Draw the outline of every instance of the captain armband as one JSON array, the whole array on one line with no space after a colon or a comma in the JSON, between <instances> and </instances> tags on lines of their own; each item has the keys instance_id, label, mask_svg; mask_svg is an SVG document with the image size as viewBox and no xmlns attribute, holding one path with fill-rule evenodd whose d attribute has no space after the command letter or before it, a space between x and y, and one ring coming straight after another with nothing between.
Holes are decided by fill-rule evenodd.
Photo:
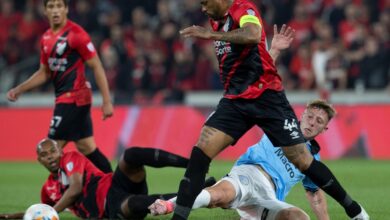
<instances>
[{"instance_id":1,"label":"captain armband","mask_svg":"<svg viewBox=\"0 0 390 220\"><path fill-rule=\"evenodd\" d=\"M241 27L246 23L253 23L258 25L261 26L261 24L259 18L253 15L245 15L241 17L239 22L239 26Z\"/></svg>"}]
</instances>

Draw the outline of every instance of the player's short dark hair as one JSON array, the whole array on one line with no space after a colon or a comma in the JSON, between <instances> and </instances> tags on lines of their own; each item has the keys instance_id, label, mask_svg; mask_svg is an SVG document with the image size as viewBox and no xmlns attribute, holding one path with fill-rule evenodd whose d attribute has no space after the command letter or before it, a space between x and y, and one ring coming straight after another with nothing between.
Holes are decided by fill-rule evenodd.
<instances>
[{"instance_id":1,"label":"player's short dark hair","mask_svg":"<svg viewBox=\"0 0 390 220\"><path fill-rule=\"evenodd\" d=\"M67 7L69 3L69 0L62 0L65 6ZM44 6L46 7L49 1L53 1L51 0L44 0Z\"/></svg>"},{"instance_id":2,"label":"player's short dark hair","mask_svg":"<svg viewBox=\"0 0 390 220\"><path fill-rule=\"evenodd\" d=\"M306 107L309 108L318 108L323 110L327 113L329 121L336 115L336 110L332 107L333 106L326 101L321 99L316 99L308 103Z\"/></svg>"}]
</instances>

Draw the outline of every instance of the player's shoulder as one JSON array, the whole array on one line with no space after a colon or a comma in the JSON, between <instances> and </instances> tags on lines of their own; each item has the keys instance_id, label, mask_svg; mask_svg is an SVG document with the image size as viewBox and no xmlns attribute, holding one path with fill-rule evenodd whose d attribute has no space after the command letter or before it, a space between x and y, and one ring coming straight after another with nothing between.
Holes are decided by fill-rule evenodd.
<instances>
[{"instance_id":1,"label":"player's shoulder","mask_svg":"<svg viewBox=\"0 0 390 220\"><path fill-rule=\"evenodd\" d=\"M51 33L50 29L47 29L41 36L41 41L47 40L51 38L52 36L52 31Z\"/></svg>"},{"instance_id":2,"label":"player's shoulder","mask_svg":"<svg viewBox=\"0 0 390 220\"><path fill-rule=\"evenodd\" d=\"M71 151L63 153L62 160L65 161L76 159L79 160L81 159L82 161L85 157L82 154L76 151Z\"/></svg>"},{"instance_id":3,"label":"player's shoulder","mask_svg":"<svg viewBox=\"0 0 390 220\"><path fill-rule=\"evenodd\" d=\"M88 35L88 34L84 29L83 27L82 27L78 24L70 20L68 20L68 24L71 32L73 32L75 34L83 34Z\"/></svg>"},{"instance_id":4,"label":"player's shoulder","mask_svg":"<svg viewBox=\"0 0 390 220\"><path fill-rule=\"evenodd\" d=\"M243 15L241 14L247 14L252 15L259 16L259 12L256 6L253 2L246 0L235 0L231 7L230 6L229 13L234 17L239 17Z\"/></svg>"},{"instance_id":5,"label":"player's shoulder","mask_svg":"<svg viewBox=\"0 0 390 220\"><path fill-rule=\"evenodd\" d=\"M232 5L232 9L239 10L245 10L249 8L253 9L257 9L256 5L251 1L247 0L235 0Z\"/></svg>"}]
</instances>

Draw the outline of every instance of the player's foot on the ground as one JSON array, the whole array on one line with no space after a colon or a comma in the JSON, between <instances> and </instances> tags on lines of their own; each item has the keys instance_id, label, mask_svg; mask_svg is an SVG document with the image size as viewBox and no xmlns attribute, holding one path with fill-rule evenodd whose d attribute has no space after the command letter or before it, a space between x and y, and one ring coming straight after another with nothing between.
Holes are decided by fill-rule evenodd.
<instances>
[{"instance_id":1,"label":"player's foot on the ground","mask_svg":"<svg viewBox=\"0 0 390 220\"><path fill-rule=\"evenodd\" d=\"M356 216L351 219L354 220L368 220L370 219L368 214L364 209L361 205L361 207L362 211Z\"/></svg>"},{"instance_id":2,"label":"player's foot on the ground","mask_svg":"<svg viewBox=\"0 0 390 220\"><path fill-rule=\"evenodd\" d=\"M163 215L168 214L173 212L174 208L174 203L168 200L165 200L157 199L153 204L148 207L148 208L150 211L151 215L155 215L153 216L159 215Z\"/></svg>"},{"instance_id":3,"label":"player's foot on the ground","mask_svg":"<svg viewBox=\"0 0 390 220\"><path fill-rule=\"evenodd\" d=\"M216 183L216 179L215 178L211 176L212 177L210 177L205 180L205 185L204 183L205 187L209 187L215 184Z\"/></svg>"}]
</instances>

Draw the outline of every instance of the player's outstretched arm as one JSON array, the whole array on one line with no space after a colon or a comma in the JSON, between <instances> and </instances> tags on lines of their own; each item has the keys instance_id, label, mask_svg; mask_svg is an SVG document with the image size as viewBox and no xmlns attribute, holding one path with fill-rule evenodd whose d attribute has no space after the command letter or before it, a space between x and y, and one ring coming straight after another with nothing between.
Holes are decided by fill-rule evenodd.
<instances>
[{"instance_id":1,"label":"player's outstretched arm","mask_svg":"<svg viewBox=\"0 0 390 220\"><path fill-rule=\"evenodd\" d=\"M53 208L59 213L65 209L71 206L77 199L80 194L81 196L83 185L83 175L79 173L73 173L73 174L69 176L69 186L67 190L64 193L59 201L55 204Z\"/></svg>"},{"instance_id":2,"label":"player's outstretched arm","mask_svg":"<svg viewBox=\"0 0 390 220\"><path fill-rule=\"evenodd\" d=\"M87 65L93 70L96 82L102 96L103 102L102 106L103 120L112 116L113 114L113 107L110 96L108 83L107 80L104 69L98 56L94 56L94 57L86 61Z\"/></svg>"},{"instance_id":3,"label":"player's outstretched arm","mask_svg":"<svg viewBox=\"0 0 390 220\"><path fill-rule=\"evenodd\" d=\"M24 215L24 212L20 212L16 213L12 213L4 214L0 214L0 219L22 219Z\"/></svg>"},{"instance_id":4,"label":"player's outstretched arm","mask_svg":"<svg viewBox=\"0 0 390 220\"><path fill-rule=\"evenodd\" d=\"M19 85L12 89L8 91L7 96L8 100L11 101L16 101L21 94L40 85L44 83L49 79L49 75L48 70L46 65L42 64L40 64L40 68L28 79Z\"/></svg>"},{"instance_id":5,"label":"player's outstretched arm","mask_svg":"<svg viewBox=\"0 0 390 220\"><path fill-rule=\"evenodd\" d=\"M260 25L252 23L245 23L242 27L228 32L220 32L212 31L203 27L194 25L186 28L180 31L180 34L185 37L192 37L204 39L216 40L225 41L238 44L255 44L260 43L262 30Z\"/></svg>"},{"instance_id":6,"label":"player's outstretched arm","mask_svg":"<svg viewBox=\"0 0 390 220\"><path fill-rule=\"evenodd\" d=\"M291 27L284 24L283 24L279 33L278 30L277 25L274 25L274 34L273 36L269 53L275 62L277 59L282 49L283 50L289 48L295 36L295 29L291 28Z\"/></svg>"},{"instance_id":7,"label":"player's outstretched arm","mask_svg":"<svg viewBox=\"0 0 390 220\"><path fill-rule=\"evenodd\" d=\"M318 220L329 220L328 210L327 207L327 203L325 195L323 191L319 189L317 192L306 191L306 197L308 200L310 204L311 208L315 214Z\"/></svg>"}]
</instances>

